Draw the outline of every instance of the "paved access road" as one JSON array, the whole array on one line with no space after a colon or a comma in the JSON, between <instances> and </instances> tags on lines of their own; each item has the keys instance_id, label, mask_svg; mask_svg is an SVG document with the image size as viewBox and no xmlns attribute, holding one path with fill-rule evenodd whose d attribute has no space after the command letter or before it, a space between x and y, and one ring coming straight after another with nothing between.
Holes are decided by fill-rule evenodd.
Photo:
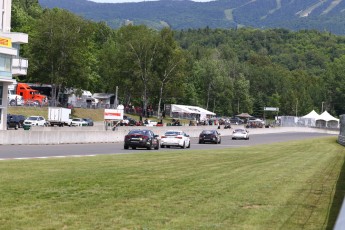
<instances>
[{"instance_id":1,"label":"paved access road","mask_svg":"<svg viewBox=\"0 0 345 230\"><path fill-rule=\"evenodd\" d=\"M118 143L103 143L81 144L48 145L0 145L0 160L18 159L37 158L57 157L76 156L89 156L103 154L115 154L138 153L144 153L148 151L144 149L130 150L124 150L123 145L123 142ZM198 149L210 149L229 148L265 144L280 142L284 142L292 140L297 140L327 136L332 136L328 134L316 133L276 133L272 134L263 134L251 135L249 140L231 140L231 136L222 136L222 144L198 144L197 138L192 138L191 147L190 149L185 149L182 151L186 151ZM157 151L172 151L179 150L180 148L162 148ZM158 150L150 150L154 152Z\"/></svg>"}]
</instances>

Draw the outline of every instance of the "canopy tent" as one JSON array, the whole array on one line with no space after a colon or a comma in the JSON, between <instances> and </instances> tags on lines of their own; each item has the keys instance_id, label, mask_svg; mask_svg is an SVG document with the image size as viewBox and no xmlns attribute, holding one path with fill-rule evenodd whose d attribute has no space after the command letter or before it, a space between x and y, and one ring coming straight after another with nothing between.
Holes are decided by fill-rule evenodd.
<instances>
[{"instance_id":1,"label":"canopy tent","mask_svg":"<svg viewBox=\"0 0 345 230\"><path fill-rule=\"evenodd\" d=\"M316 126L318 127L322 127L335 128L339 127L339 119L336 118L331 115L326 111L324 111L316 120Z\"/></svg>"},{"instance_id":2,"label":"canopy tent","mask_svg":"<svg viewBox=\"0 0 345 230\"><path fill-rule=\"evenodd\" d=\"M185 113L192 113L194 112L189 110L189 109L182 105L172 105L172 112Z\"/></svg>"},{"instance_id":3,"label":"canopy tent","mask_svg":"<svg viewBox=\"0 0 345 230\"><path fill-rule=\"evenodd\" d=\"M313 119L317 119L320 115L316 112L314 111L316 110L312 110L311 112L301 118Z\"/></svg>"},{"instance_id":4,"label":"canopy tent","mask_svg":"<svg viewBox=\"0 0 345 230\"><path fill-rule=\"evenodd\" d=\"M319 114L314 111L316 110L312 110L311 112L304 116L299 119L298 122L299 125L312 127L316 126L316 119L320 116Z\"/></svg>"},{"instance_id":5,"label":"canopy tent","mask_svg":"<svg viewBox=\"0 0 345 230\"><path fill-rule=\"evenodd\" d=\"M171 111L169 112L174 113L185 114L189 115L186 117L190 118L194 118L199 117L200 120L204 120L208 117L206 116L215 116L216 114L212 112L207 110L200 107L195 106L183 105L171 104Z\"/></svg>"},{"instance_id":6,"label":"canopy tent","mask_svg":"<svg viewBox=\"0 0 345 230\"><path fill-rule=\"evenodd\" d=\"M237 115L236 116L236 117L245 118L251 118L252 116L247 113L242 113Z\"/></svg>"}]
</instances>

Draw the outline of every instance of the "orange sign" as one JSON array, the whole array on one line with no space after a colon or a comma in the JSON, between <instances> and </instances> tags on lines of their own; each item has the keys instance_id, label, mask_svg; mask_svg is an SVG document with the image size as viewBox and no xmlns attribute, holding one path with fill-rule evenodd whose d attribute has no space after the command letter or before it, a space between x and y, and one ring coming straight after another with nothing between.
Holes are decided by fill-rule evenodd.
<instances>
[{"instance_id":1,"label":"orange sign","mask_svg":"<svg viewBox=\"0 0 345 230\"><path fill-rule=\"evenodd\" d=\"M12 46L12 44L11 39L7 38L0 37L0 46L3 46L11 48Z\"/></svg>"}]
</instances>

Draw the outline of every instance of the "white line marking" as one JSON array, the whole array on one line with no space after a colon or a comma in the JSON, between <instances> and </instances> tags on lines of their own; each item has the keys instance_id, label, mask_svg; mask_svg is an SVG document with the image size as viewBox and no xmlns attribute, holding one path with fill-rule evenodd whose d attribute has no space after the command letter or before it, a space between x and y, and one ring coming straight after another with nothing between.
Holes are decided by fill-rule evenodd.
<instances>
[{"instance_id":1,"label":"white line marking","mask_svg":"<svg viewBox=\"0 0 345 230\"><path fill-rule=\"evenodd\" d=\"M20 158L0 158L0 161L11 160L22 160L39 159L45 159L56 158L60 158L77 157L93 157L97 155L67 155L65 156L50 156L40 157L36 157Z\"/></svg>"}]
</instances>

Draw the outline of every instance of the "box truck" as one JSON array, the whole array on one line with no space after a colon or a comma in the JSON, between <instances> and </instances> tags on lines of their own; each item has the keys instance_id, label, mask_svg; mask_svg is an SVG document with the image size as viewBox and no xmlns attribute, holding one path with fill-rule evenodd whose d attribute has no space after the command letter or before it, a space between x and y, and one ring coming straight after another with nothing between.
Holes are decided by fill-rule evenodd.
<instances>
[{"instance_id":1,"label":"box truck","mask_svg":"<svg viewBox=\"0 0 345 230\"><path fill-rule=\"evenodd\" d=\"M72 119L70 118L71 114L71 109L58 107L48 107L48 124L49 122L50 126L54 126L56 125L61 127L65 125L66 125L70 126L71 122Z\"/></svg>"}]
</instances>

